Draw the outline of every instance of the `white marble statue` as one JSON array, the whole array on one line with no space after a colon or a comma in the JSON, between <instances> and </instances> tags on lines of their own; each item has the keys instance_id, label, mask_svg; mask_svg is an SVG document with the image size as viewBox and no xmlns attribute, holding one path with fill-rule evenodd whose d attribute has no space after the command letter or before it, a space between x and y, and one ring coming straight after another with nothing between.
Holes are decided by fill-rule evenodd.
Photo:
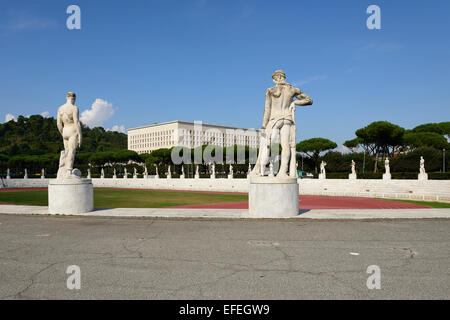
<instances>
[{"instance_id":1,"label":"white marble statue","mask_svg":"<svg viewBox=\"0 0 450 320\"><path fill-rule=\"evenodd\" d=\"M169 164L168 169L167 179L171 179L172 175L171 174L171 167Z\"/></svg>"},{"instance_id":2,"label":"white marble statue","mask_svg":"<svg viewBox=\"0 0 450 320\"><path fill-rule=\"evenodd\" d=\"M155 163L155 171L156 169L155 179L159 179L158 167Z\"/></svg>"},{"instance_id":3,"label":"white marble statue","mask_svg":"<svg viewBox=\"0 0 450 320\"><path fill-rule=\"evenodd\" d=\"M101 168L101 179L104 179L105 177L104 168Z\"/></svg>"},{"instance_id":4,"label":"white marble statue","mask_svg":"<svg viewBox=\"0 0 450 320\"><path fill-rule=\"evenodd\" d=\"M41 179L45 179L45 170L43 167L41 170Z\"/></svg>"},{"instance_id":5,"label":"white marble statue","mask_svg":"<svg viewBox=\"0 0 450 320\"><path fill-rule=\"evenodd\" d=\"M128 177L127 169L125 166L124 170L124 174L123 179L127 179Z\"/></svg>"},{"instance_id":6,"label":"white marble statue","mask_svg":"<svg viewBox=\"0 0 450 320\"><path fill-rule=\"evenodd\" d=\"M137 179L137 170L138 169L134 168L133 177L133 179Z\"/></svg>"},{"instance_id":7,"label":"white marble statue","mask_svg":"<svg viewBox=\"0 0 450 320\"><path fill-rule=\"evenodd\" d=\"M233 178L233 175L234 173L232 164L230 164L229 175L228 173L228 178L231 179Z\"/></svg>"},{"instance_id":8,"label":"white marble statue","mask_svg":"<svg viewBox=\"0 0 450 320\"><path fill-rule=\"evenodd\" d=\"M27 169L24 169L24 179L28 179L28 176Z\"/></svg>"},{"instance_id":9,"label":"white marble statue","mask_svg":"<svg viewBox=\"0 0 450 320\"><path fill-rule=\"evenodd\" d=\"M325 168L327 164L325 161L322 161L320 165L320 174L321 174L325 175L326 174L326 170Z\"/></svg>"},{"instance_id":10,"label":"white marble statue","mask_svg":"<svg viewBox=\"0 0 450 320\"><path fill-rule=\"evenodd\" d=\"M356 165L354 160L352 160L351 163L351 173L352 175L356 175L356 171L355 167Z\"/></svg>"},{"instance_id":11,"label":"white marble statue","mask_svg":"<svg viewBox=\"0 0 450 320\"><path fill-rule=\"evenodd\" d=\"M199 165L196 165L195 179L199 179L200 178L199 173Z\"/></svg>"},{"instance_id":12,"label":"white marble statue","mask_svg":"<svg viewBox=\"0 0 450 320\"><path fill-rule=\"evenodd\" d=\"M296 145L295 137L296 133L295 118L295 106L303 106L312 105L312 99L300 90L287 83L285 77L285 73L280 70L276 70L272 76L275 86L268 89L265 96L265 105L262 125L261 130L262 135L265 136L265 143L262 143L256 164L251 175L264 176L265 172L265 168L269 161L270 157L270 148L273 136L279 131L282 149L280 169L276 178L282 178L289 177L296 178L297 174L295 169L296 155Z\"/></svg>"},{"instance_id":13,"label":"white marble statue","mask_svg":"<svg viewBox=\"0 0 450 320\"><path fill-rule=\"evenodd\" d=\"M274 170L273 161L270 161L269 166L269 172L268 176L270 177L274 177Z\"/></svg>"},{"instance_id":14,"label":"white marble statue","mask_svg":"<svg viewBox=\"0 0 450 320\"><path fill-rule=\"evenodd\" d=\"M386 158L385 161L385 174L390 174L390 162L388 158Z\"/></svg>"},{"instance_id":15,"label":"white marble statue","mask_svg":"<svg viewBox=\"0 0 450 320\"><path fill-rule=\"evenodd\" d=\"M7 172L6 180L7 179L11 179L10 173L10 169L8 167Z\"/></svg>"},{"instance_id":16,"label":"white marble statue","mask_svg":"<svg viewBox=\"0 0 450 320\"><path fill-rule=\"evenodd\" d=\"M210 178L215 179L215 163L212 163L211 168L212 168L212 172Z\"/></svg>"},{"instance_id":17,"label":"white marble statue","mask_svg":"<svg viewBox=\"0 0 450 320\"><path fill-rule=\"evenodd\" d=\"M148 171L146 166L144 166L144 178L147 179L148 177Z\"/></svg>"},{"instance_id":18,"label":"white marble statue","mask_svg":"<svg viewBox=\"0 0 450 320\"><path fill-rule=\"evenodd\" d=\"M425 161L423 157L424 156L421 156L420 161L420 166L419 170L420 174L424 174L426 173L425 168Z\"/></svg>"},{"instance_id":19,"label":"white marble statue","mask_svg":"<svg viewBox=\"0 0 450 320\"><path fill-rule=\"evenodd\" d=\"M82 137L81 128L79 120L79 109L74 104L76 100L76 96L74 92L69 92L66 97L66 103L59 107L57 114L57 126L59 131L63 138L64 146L64 151L61 151L60 160L60 167L57 175L57 179L74 178L81 178L73 173L73 167L75 158L76 148L81 146Z\"/></svg>"},{"instance_id":20,"label":"white marble statue","mask_svg":"<svg viewBox=\"0 0 450 320\"><path fill-rule=\"evenodd\" d=\"M87 172L87 179L91 179L91 171L88 167Z\"/></svg>"},{"instance_id":21,"label":"white marble statue","mask_svg":"<svg viewBox=\"0 0 450 320\"><path fill-rule=\"evenodd\" d=\"M181 174L180 178L183 179L185 178L184 166L182 164L181 170Z\"/></svg>"},{"instance_id":22,"label":"white marble statue","mask_svg":"<svg viewBox=\"0 0 450 320\"><path fill-rule=\"evenodd\" d=\"M116 179L117 177L116 173L116 169L114 167L113 172L113 179Z\"/></svg>"}]
</instances>

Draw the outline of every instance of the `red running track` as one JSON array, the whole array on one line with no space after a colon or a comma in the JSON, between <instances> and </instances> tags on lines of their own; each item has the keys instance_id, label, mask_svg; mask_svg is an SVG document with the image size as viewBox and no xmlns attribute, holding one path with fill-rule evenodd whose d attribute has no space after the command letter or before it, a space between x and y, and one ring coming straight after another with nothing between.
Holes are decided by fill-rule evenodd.
<instances>
[{"instance_id":1,"label":"red running track","mask_svg":"<svg viewBox=\"0 0 450 320\"><path fill-rule=\"evenodd\" d=\"M319 196L303 195L299 197L299 206L301 210L310 209L404 209L425 208L429 208L429 207L416 204L396 201L367 198L348 197L328 196ZM223 203L205 204L171 207L175 208L224 209L248 209L248 201L241 201L239 202L231 202ZM237 193L217 192L191 191L171 190L157 190L155 191L202 193L235 194ZM46 190L48 188L24 188L20 189L0 189L0 192L13 191ZM136 189L140 191L145 189Z\"/></svg>"}]
</instances>

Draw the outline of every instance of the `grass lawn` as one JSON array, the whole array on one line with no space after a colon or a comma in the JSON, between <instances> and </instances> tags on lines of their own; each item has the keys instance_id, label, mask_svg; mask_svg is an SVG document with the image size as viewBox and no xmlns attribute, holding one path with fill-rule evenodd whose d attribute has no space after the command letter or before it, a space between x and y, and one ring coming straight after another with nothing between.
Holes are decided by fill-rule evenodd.
<instances>
[{"instance_id":1,"label":"grass lawn","mask_svg":"<svg viewBox=\"0 0 450 320\"><path fill-rule=\"evenodd\" d=\"M100 189L94 189L94 207L99 208L158 208L176 206L227 202L248 201L248 195L218 194L197 193L189 192L151 191L147 190L132 190ZM0 202L21 205L48 206L48 195L47 190L33 190L31 191L12 191L0 192Z\"/></svg>"},{"instance_id":2,"label":"grass lawn","mask_svg":"<svg viewBox=\"0 0 450 320\"><path fill-rule=\"evenodd\" d=\"M410 200L394 199L390 199L378 198L381 200L385 200L403 202L409 203L426 206L433 208L450 208L450 203L435 202L419 201Z\"/></svg>"}]
</instances>

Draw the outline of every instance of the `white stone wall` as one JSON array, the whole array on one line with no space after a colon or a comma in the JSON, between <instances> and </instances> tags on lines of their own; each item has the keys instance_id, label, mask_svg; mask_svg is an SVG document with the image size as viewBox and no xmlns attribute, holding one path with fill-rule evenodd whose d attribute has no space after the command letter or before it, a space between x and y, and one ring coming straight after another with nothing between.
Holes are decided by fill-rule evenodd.
<instances>
[{"instance_id":1,"label":"white stone wall","mask_svg":"<svg viewBox=\"0 0 450 320\"><path fill-rule=\"evenodd\" d=\"M411 180L375 180L363 179L359 180L337 179L328 179L324 180L312 179L299 179L299 186L300 194L311 195L345 196L360 197L402 199L446 202L450 202L450 180L429 180L425 181ZM92 180L94 187L150 189L184 190L203 191L230 192L240 192L244 193L248 192L249 184L248 179L152 179L144 179L140 178L136 179L119 179L105 178L107 179L94 178ZM6 186L9 188L21 188L48 187L48 179L5 179Z\"/></svg>"}]
</instances>

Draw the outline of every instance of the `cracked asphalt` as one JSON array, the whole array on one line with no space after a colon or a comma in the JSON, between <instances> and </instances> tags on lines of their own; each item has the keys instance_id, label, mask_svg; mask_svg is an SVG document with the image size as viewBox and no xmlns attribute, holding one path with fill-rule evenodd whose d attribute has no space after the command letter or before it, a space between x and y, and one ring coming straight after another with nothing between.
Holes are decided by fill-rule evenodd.
<instances>
[{"instance_id":1,"label":"cracked asphalt","mask_svg":"<svg viewBox=\"0 0 450 320\"><path fill-rule=\"evenodd\" d=\"M187 220L139 219L0 215L0 299L450 299L450 220L307 221ZM69 290L66 285L67 277L66 270L69 265L78 265L81 271L81 290ZM366 272L369 265L378 265L381 271L381 289L369 290L365 284L369 276Z\"/></svg>"}]
</instances>

